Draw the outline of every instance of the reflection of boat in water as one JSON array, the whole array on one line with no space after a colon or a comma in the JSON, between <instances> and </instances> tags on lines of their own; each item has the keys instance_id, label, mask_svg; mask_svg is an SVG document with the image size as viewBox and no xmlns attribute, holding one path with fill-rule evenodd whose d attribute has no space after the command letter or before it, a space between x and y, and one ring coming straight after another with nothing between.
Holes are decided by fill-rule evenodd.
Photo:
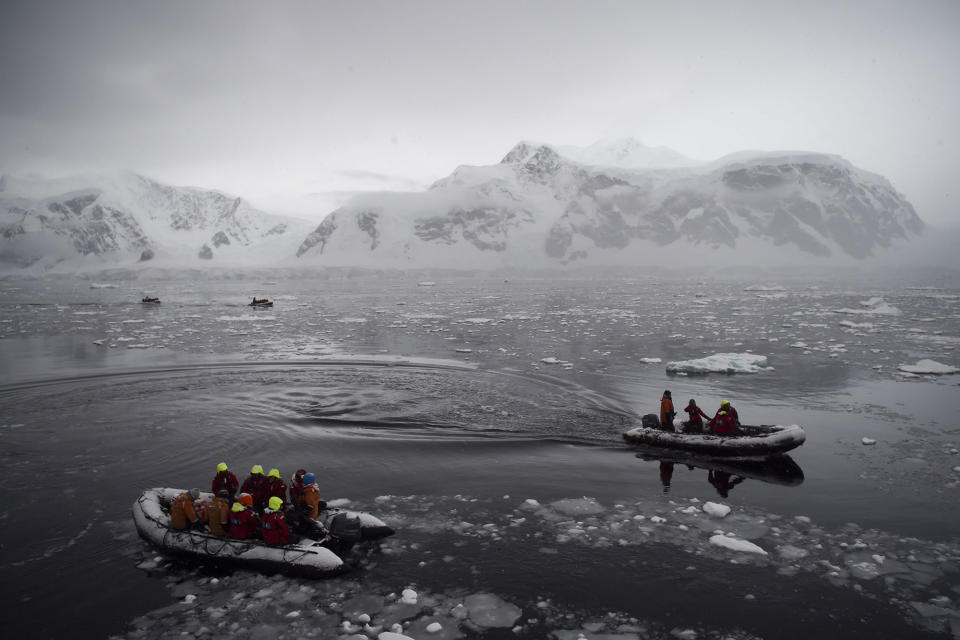
<instances>
[{"instance_id":1,"label":"reflection of boat in water","mask_svg":"<svg viewBox=\"0 0 960 640\"><path fill-rule=\"evenodd\" d=\"M764 425L756 426L740 425L738 435L722 436L709 433L687 433L664 430L660 428L639 426L624 432L623 437L627 443L671 450L687 451L702 456L729 458L763 458L785 453L805 443L805 433L799 425L780 426Z\"/></svg>"},{"instance_id":2,"label":"reflection of boat in water","mask_svg":"<svg viewBox=\"0 0 960 640\"><path fill-rule=\"evenodd\" d=\"M665 493L669 492L675 465L684 465L691 471L697 468L708 470L707 479L721 497L727 498L730 491L737 485L749 479L786 486L797 486L804 482L804 474L799 465L788 455L781 455L763 459L734 460L730 459L704 459L678 452L666 455L657 449L635 454L638 458L648 461L659 461L659 474Z\"/></svg>"},{"instance_id":3,"label":"reflection of boat in water","mask_svg":"<svg viewBox=\"0 0 960 640\"><path fill-rule=\"evenodd\" d=\"M160 304L160 299L157 297L146 296L142 298L141 302L145 304Z\"/></svg>"}]
</instances>

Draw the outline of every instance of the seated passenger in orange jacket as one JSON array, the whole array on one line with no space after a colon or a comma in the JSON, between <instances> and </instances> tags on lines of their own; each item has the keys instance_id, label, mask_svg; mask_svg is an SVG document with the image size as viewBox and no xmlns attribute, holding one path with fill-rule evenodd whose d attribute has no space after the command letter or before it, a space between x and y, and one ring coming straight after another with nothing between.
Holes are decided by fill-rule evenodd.
<instances>
[{"instance_id":1,"label":"seated passenger in orange jacket","mask_svg":"<svg viewBox=\"0 0 960 640\"><path fill-rule=\"evenodd\" d=\"M304 485L301 497L300 507L305 515L313 519L318 518L320 509L326 507L326 502L320 499L320 493L313 473L306 473L303 479Z\"/></svg>"},{"instance_id":2,"label":"seated passenger in orange jacket","mask_svg":"<svg viewBox=\"0 0 960 640\"><path fill-rule=\"evenodd\" d=\"M205 510L206 518L206 522L211 532L215 535L224 537L228 535L227 527L229 522L230 513L229 496L227 490L223 489L208 503Z\"/></svg>"},{"instance_id":3,"label":"seated passenger in orange jacket","mask_svg":"<svg viewBox=\"0 0 960 640\"><path fill-rule=\"evenodd\" d=\"M186 530L187 528L201 526L200 519L196 512L194 501L199 497L199 489L194 488L179 495L171 502L170 511L170 523L173 528L179 530Z\"/></svg>"}]
</instances>

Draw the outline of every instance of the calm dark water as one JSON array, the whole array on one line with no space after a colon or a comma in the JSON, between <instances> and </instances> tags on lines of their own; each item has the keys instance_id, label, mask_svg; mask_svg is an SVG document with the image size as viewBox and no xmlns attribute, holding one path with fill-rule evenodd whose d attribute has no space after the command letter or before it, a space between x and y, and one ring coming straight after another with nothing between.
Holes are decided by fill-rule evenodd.
<instances>
[{"instance_id":1,"label":"calm dark water","mask_svg":"<svg viewBox=\"0 0 960 640\"><path fill-rule=\"evenodd\" d=\"M32 637L95 637L132 633L152 619L146 638L218 628L199 608L194 625L174 606L188 584L202 600L258 602L253 595L271 585L298 616L246 605L230 612L239 637L260 623L293 636L308 618L321 638L345 633L330 602L383 596L412 585L441 604L471 592L492 593L524 610L515 637L589 633L653 638L691 630L701 637L948 637L958 592L960 444L960 376L904 376L896 367L926 358L960 366L960 297L954 280L938 278L936 288L889 287L867 282L737 281L714 278L544 279L434 277L430 287L411 277L306 278L272 273L228 278L0 280L0 444L8 480L0 489L0 578L7 587L4 610L7 629ZM326 495L375 512L400 530L350 577L319 584L239 572L213 584L207 569L163 560L135 535L129 508L144 487L207 485L221 459L242 477L253 463L279 468L285 477L300 466L315 470ZM646 458L622 443L619 435L644 413L654 412L664 387L679 401L694 396L708 412L728 397L748 423L802 423L809 437L784 468L716 468L703 461ZM704 357L716 353L765 354L773 369L755 374L667 375L666 362ZM724 550L709 540L717 529L757 544L767 555ZM731 515L713 520L701 510L707 500L731 506ZM274 310L251 310L244 305L255 294L276 300ZM877 296L900 312L877 314L861 303ZM147 307L134 302L146 294L161 296L163 305ZM456 637L454 619L439 637ZM289 594L313 590L307 602Z\"/></svg>"}]
</instances>

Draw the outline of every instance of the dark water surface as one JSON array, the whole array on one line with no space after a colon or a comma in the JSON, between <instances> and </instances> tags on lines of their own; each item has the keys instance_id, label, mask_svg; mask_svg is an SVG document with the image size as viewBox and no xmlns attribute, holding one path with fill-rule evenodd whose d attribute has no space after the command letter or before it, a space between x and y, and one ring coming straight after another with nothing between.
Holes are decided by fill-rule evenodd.
<instances>
[{"instance_id":1,"label":"dark water surface","mask_svg":"<svg viewBox=\"0 0 960 640\"><path fill-rule=\"evenodd\" d=\"M866 282L744 282L711 278L590 280L436 278L432 287L408 278L291 279L269 274L257 279L89 280L74 278L0 281L0 459L8 478L0 490L0 578L5 586L4 619L10 637L223 636L217 615L201 610L185 618L184 590L231 608L229 635L302 634L308 619L318 637L348 636L334 602L383 597L411 586L433 599L433 609L410 617L413 637L571 637L667 637L689 631L700 637L774 638L956 636L958 632L960 433L959 375L908 377L896 368L925 358L960 367L960 298L955 280L939 279L936 288L888 287ZM155 486L206 487L221 459L242 478L253 463L279 468L286 479L298 466L314 470L325 494L378 514L399 530L349 577L320 583L237 572L212 582L207 569L162 559L135 535L129 509L142 489ZM619 437L643 413L655 412L664 387L681 403L694 396L708 413L728 397L748 423L803 424L809 438L784 467L722 466L637 452ZM474 592L492 593L524 610L516 629L472 631L448 619L440 635L413 632L443 605ZM665 363L717 353L761 354L773 368L756 374L668 376ZM718 530L760 546L768 555L723 549L710 541ZM264 609L255 593L272 590L287 609ZM900 313L858 313L879 296ZM277 301L272 311L246 308L253 294ZM707 500L732 507L725 519L703 513ZM135 302L147 293L165 301L149 308Z\"/></svg>"}]
</instances>

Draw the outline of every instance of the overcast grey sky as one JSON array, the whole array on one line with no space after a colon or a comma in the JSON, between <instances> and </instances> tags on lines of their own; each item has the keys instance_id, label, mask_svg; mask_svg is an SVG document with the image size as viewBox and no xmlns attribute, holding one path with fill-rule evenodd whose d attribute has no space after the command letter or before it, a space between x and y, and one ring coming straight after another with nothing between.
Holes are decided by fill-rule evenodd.
<instances>
[{"instance_id":1,"label":"overcast grey sky","mask_svg":"<svg viewBox=\"0 0 960 640\"><path fill-rule=\"evenodd\" d=\"M707 161L740 149L804 149L840 154L862 168L886 175L930 223L960 225L956 172L960 164L960 2L953 0L830 2L515 1L329 2L7 0L0 23L0 171L51 176L95 170L132 169L167 182L216 188L249 197L262 206L275 196L351 188L424 184L447 174L459 164L494 164L520 139L579 145L624 134Z\"/></svg>"}]
</instances>

